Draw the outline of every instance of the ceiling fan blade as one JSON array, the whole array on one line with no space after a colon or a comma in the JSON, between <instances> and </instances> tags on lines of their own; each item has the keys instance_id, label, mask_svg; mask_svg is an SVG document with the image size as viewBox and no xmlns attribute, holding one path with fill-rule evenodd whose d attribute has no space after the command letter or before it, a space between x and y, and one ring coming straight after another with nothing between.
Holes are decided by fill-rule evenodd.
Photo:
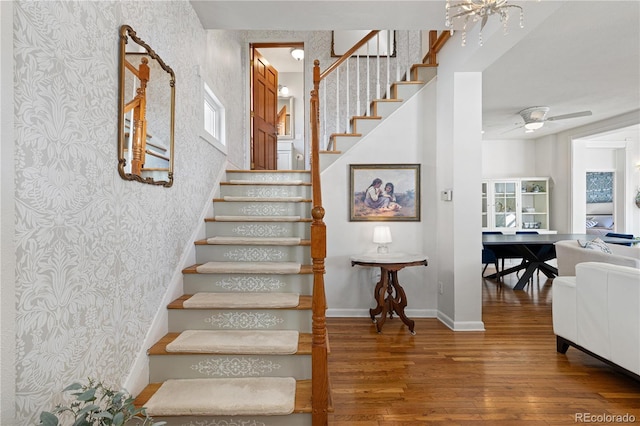
<instances>
[{"instance_id":1,"label":"ceiling fan blade","mask_svg":"<svg viewBox=\"0 0 640 426\"><path fill-rule=\"evenodd\" d=\"M592 111L580 111L582 112L578 112L561 115L553 116L546 119L546 121L555 121L565 119L583 117L592 115Z\"/></svg>"},{"instance_id":2,"label":"ceiling fan blade","mask_svg":"<svg viewBox=\"0 0 640 426\"><path fill-rule=\"evenodd\" d=\"M518 125L518 123L515 124L516 127L511 128L501 132L500 134L506 134L522 128L524 128L524 124Z\"/></svg>"}]
</instances>

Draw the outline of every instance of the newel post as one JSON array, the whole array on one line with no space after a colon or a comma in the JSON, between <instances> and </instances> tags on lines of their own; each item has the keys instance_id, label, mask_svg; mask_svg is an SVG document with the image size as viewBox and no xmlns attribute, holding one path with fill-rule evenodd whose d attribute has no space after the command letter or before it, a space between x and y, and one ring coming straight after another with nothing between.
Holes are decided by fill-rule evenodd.
<instances>
[{"instance_id":1,"label":"newel post","mask_svg":"<svg viewBox=\"0 0 640 426\"><path fill-rule=\"evenodd\" d=\"M311 149L311 175L313 206L311 213L313 219L311 226L311 251L313 275L312 322L312 422L313 426L323 426L328 424L329 395L326 330L326 299L324 281L326 250L326 226L323 220L325 211L322 205L319 160L319 89L320 79L319 60L314 60L314 88L311 92L310 105Z\"/></svg>"}]
</instances>

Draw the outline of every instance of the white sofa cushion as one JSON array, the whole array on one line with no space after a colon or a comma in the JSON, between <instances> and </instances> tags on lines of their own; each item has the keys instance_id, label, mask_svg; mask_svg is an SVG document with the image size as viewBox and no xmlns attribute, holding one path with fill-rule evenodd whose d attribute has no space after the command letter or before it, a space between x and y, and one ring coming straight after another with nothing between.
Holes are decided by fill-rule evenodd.
<instances>
[{"instance_id":1,"label":"white sofa cushion","mask_svg":"<svg viewBox=\"0 0 640 426\"><path fill-rule=\"evenodd\" d=\"M600 262L621 265L640 269L640 247L632 247L615 244L606 244L611 253L606 253L596 250L592 250L581 247L577 240L563 240L555 243L555 247L558 267L558 275L563 276L576 276L575 267L578 263L587 262Z\"/></svg>"},{"instance_id":2,"label":"white sofa cushion","mask_svg":"<svg viewBox=\"0 0 640 426\"><path fill-rule=\"evenodd\" d=\"M556 277L553 282L552 298L553 328L556 335L576 344L597 355L636 374L640 374L640 269L617 265L594 262L587 262L576 265L576 277Z\"/></svg>"},{"instance_id":3,"label":"white sofa cushion","mask_svg":"<svg viewBox=\"0 0 640 426\"><path fill-rule=\"evenodd\" d=\"M552 288L552 314L554 334L555 334L573 342L577 342L576 303L576 277L562 276L554 278Z\"/></svg>"}]
</instances>

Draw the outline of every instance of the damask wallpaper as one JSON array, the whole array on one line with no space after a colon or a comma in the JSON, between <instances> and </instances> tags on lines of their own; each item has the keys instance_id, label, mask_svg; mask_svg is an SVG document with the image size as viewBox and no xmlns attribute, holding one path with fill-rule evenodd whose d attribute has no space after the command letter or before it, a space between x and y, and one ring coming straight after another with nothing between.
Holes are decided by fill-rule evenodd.
<instances>
[{"instance_id":1,"label":"damask wallpaper","mask_svg":"<svg viewBox=\"0 0 640 426\"><path fill-rule=\"evenodd\" d=\"M16 253L16 395L18 424L36 424L39 411L53 407L63 386L90 376L118 385L125 380L142 342L163 297L204 208L227 157L211 145L200 139L202 74L215 71L217 77L210 79L217 96L236 109L235 100L243 87L240 63L241 41L234 33L218 34L220 59L215 70L207 70L205 55L207 36L188 1L17 1L14 8L14 58ZM123 24L130 24L176 73L175 182L171 189L122 180L117 172L118 29ZM241 166L244 160L240 137L243 133L243 115L227 107L228 150L231 162Z\"/></svg>"},{"instance_id":2,"label":"damask wallpaper","mask_svg":"<svg viewBox=\"0 0 640 426\"><path fill-rule=\"evenodd\" d=\"M613 202L614 172L586 172L586 203L609 203Z\"/></svg>"}]
</instances>

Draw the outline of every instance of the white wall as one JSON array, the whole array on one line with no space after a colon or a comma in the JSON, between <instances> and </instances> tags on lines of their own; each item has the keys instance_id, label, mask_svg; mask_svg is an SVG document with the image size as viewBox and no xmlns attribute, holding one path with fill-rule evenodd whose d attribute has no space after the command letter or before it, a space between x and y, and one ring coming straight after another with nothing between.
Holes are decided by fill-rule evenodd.
<instances>
[{"instance_id":1,"label":"white wall","mask_svg":"<svg viewBox=\"0 0 640 426\"><path fill-rule=\"evenodd\" d=\"M0 2L0 138L3 142L0 146L0 289L0 424L10 426L16 424L15 417L15 361L16 357L15 342L15 256L13 243L15 214L14 156L13 131L14 121L13 96L13 2Z\"/></svg>"},{"instance_id":2,"label":"white wall","mask_svg":"<svg viewBox=\"0 0 640 426\"><path fill-rule=\"evenodd\" d=\"M625 210L625 221L618 231L640 235L640 211L633 203L636 188L640 187L640 169L634 165L640 160L640 144L637 132L631 132L626 140L615 140L610 137L598 143L599 133L615 133L639 122L640 116L638 112L634 112L556 134L533 140L483 140L482 165L482 178L490 178L516 176L547 176L551 177L550 186L550 228L562 233L574 232L579 233L584 232L585 200L585 183L584 178L586 170L617 170L623 179L620 197L625 205L618 206L618 211ZM622 159L619 153L621 149L624 153ZM576 141L572 150L571 140Z\"/></svg>"},{"instance_id":3,"label":"white wall","mask_svg":"<svg viewBox=\"0 0 640 426\"><path fill-rule=\"evenodd\" d=\"M390 246L392 252L423 253L429 257L429 266L405 268L399 272L399 281L407 292L408 304L406 311L409 317L436 317L437 301L436 285L438 262L437 244L434 236L437 225L436 210L437 197L435 185L435 158L428 153L433 151L435 134L435 85L433 82L404 104L354 147L345 153L322 173L323 203L326 210L325 222L327 226L327 252L325 281L329 316L356 316L369 317L368 310L375 306L373 290L377 281L374 274L380 272L369 268L352 267L349 260L352 255L374 251L376 247L372 242L373 229L379 222L349 222L350 164L382 164L421 163L421 187L422 197L420 222L384 222L391 227L393 242Z\"/></svg>"},{"instance_id":4,"label":"white wall","mask_svg":"<svg viewBox=\"0 0 640 426\"><path fill-rule=\"evenodd\" d=\"M552 184L550 198L550 208L551 212L550 227L561 232L581 232L585 215L584 210L577 210L573 207L575 196L582 196L584 201L584 185L586 150L582 149L574 149L575 140L583 139L599 134L625 128L640 123L640 112L636 111L588 125L582 126L536 140L536 169L535 174L539 176L550 176ZM625 165L626 174L625 191L624 199L628 201L625 207L627 226L626 231L635 235L640 235L640 210L632 204L635 187L640 186L640 171L635 167L635 163L640 159L640 143L636 135L627 142ZM576 200L575 205L580 209L584 208L584 202Z\"/></svg>"},{"instance_id":5,"label":"white wall","mask_svg":"<svg viewBox=\"0 0 640 426\"><path fill-rule=\"evenodd\" d=\"M482 175L483 179L487 179L509 177L525 177L538 176L536 173L536 142L532 140L514 140L488 140L482 142Z\"/></svg>"}]
</instances>

